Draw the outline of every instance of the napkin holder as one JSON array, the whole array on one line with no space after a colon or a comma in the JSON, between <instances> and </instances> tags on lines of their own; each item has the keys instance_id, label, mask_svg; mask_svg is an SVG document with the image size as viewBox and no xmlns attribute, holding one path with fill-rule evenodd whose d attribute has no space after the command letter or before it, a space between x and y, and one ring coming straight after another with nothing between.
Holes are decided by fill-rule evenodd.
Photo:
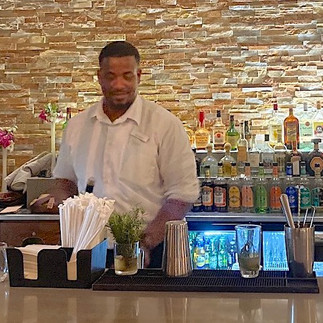
<instances>
[{"instance_id":1,"label":"napkin holder","mask_svg":"<svg viewBox=\"0 0 323 323\"><path fill-rule=\"evenodd\" d=\"M95 281L103 274L105 270L107 247L107 241L105 240L89 250L78 250L76 263L77 279L75 280L68 280L68 273L67 264L72 254L73 248L60 248L56 250L48 249L41 250L38 255L37 264L38 262L38 277L36 280L32 279L25 279L24 274L23 255L19 249L13 248L7 248L7 255L9 271L9 279L11 287L35 287L58 288L91 288L94 281Z\"/></svg>"}]
</instances>

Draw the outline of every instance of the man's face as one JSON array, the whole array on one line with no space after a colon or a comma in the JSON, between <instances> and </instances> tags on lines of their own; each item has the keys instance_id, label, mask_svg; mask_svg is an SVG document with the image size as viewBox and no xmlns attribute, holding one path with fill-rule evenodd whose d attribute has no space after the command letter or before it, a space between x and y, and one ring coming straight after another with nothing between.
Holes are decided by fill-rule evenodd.
<instances>
[{"instance_id":1,"label":"man's face","mask_svg":"<svg viewBox=\"0 0 323 323\"><path fill-rule=\"evenodd\" d=\"M137 94L137 89L140 82L141 71L138 66L134 56L126 56L124 57L107 57L102 60L98 74L98 78L104 97L105 97L108 108L116 110L127 110L134 101Z\"/></svg>"}]
</instances>

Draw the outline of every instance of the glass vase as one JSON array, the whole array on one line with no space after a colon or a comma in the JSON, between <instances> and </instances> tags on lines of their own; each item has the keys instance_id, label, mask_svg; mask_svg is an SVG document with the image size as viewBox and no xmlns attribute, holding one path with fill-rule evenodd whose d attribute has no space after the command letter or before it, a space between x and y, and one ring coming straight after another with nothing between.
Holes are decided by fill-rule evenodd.
<instances>
[{"instance_id":1,"label":"glass vase","mask_svg":"<svg viewBox=\"0 0 323 323\"><path fill-rule=\"evenodd\" d=\"M134 243L125 244L121 243L114 243L114 267L116 275L133 275L137 273L138 269L139 241Z\"/></svg>"}]
</instances>

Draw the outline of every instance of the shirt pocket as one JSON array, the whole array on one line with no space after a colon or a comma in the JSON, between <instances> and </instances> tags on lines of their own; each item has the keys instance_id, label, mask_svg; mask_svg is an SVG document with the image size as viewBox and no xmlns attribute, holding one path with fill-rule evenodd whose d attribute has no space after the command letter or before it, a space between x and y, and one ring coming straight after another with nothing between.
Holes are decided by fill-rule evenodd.
<instances>
[{"instance_id":1,"label":"shirt pocket","mask_svg":"<svg viewBox=\"0 0 323 323\"><path fill-rule=\"evenodd\" d=\"M120 178L124 183L134 184L133 187L137 186L150 185L155 182L158 177L157 152L157 146L151 137L136 130L131 132L123 157L121 168Z\"/></svg>"}]
</instances>

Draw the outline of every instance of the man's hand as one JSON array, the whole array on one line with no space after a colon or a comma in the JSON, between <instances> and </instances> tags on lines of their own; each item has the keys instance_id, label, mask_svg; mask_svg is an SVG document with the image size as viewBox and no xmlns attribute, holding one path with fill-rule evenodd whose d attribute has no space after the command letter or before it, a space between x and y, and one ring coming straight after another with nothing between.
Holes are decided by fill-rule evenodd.
<instances>
[{"instance_id":1,"label":"man's hand","mask_svg":"<svg viewBox=\"0 0 323 323\"><path fill-rule=\"evenodd\" d=\"M149 265L150 261L150 251L162 242L163 242L165 233L165 225L167 221L175 220L179 220L183 219L188 210L191 208L191 203L183 202L178 200L168 199L162 207L153 221L149 223L144 232L144 237L143 237L141 246L145 252L145 267Z\"/></svg>"}]
</instances>

